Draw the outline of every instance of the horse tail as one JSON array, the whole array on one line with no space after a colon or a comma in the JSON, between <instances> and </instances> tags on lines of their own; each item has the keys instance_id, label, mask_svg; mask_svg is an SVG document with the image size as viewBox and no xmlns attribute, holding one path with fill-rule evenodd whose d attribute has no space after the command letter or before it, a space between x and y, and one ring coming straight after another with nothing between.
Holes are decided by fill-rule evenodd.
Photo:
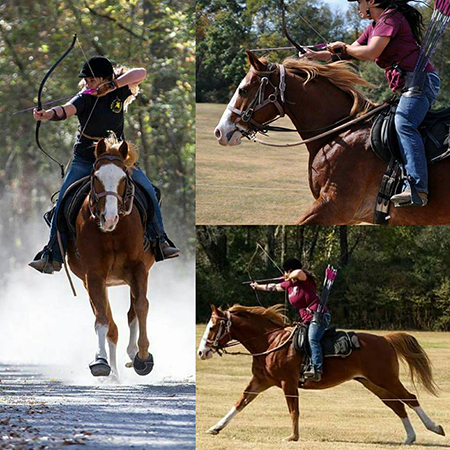
<instances>
[{"instance_id":1,"label":"horse tail","mask_svg":"<svg viewBox=\"0 0 450 450\"><path fill-rule=\"evenodd\" d=\"M433 378L431 362L426 352L415 338L407 333L398 332L385 335L384 337L390 342L396 351L399 358L408 364L410 377L414 385L416 385L416 381L430 393L437 396L438 388Z\"/></svg>"}]
</instances>

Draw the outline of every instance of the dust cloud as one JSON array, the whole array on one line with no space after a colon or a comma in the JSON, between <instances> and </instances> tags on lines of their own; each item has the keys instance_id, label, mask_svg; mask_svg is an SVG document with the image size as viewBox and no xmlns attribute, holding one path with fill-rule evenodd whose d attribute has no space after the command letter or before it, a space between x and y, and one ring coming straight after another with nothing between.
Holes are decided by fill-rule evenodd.
<instances>
[{"instance_id":1,"label":"dust cloud","mask_svg":"<svg viewBox=\"0 0 450 450\"><path fill-rule=\"evenodd\" d=\"M90 373L88 364L94 359L97 343L94 327L94 316L90 306L87 294L80 280L73 276L78 297L73 297L64 270L52 276L40 274L24 264L22 268L13 272L3 281L0 294L0 362L16 364L35 364L41 366L50 378L60 379L66 383L87 384L99 383ZM150 309L148 319L148 333L150 341L150 352L154 355L155 364L153 372L145 377L138 376L133 369L124 368L128 359L126 352L129 337L127 319L129 304L129 287L117 287L108 289L114 319L119 329L119 340L117 348L117 359L121 384L147 384L171 382L193 382L195 374L195 260L187 261L181 258L157 263L150 269L148 295Z\"/></svg>"}]
</instances>

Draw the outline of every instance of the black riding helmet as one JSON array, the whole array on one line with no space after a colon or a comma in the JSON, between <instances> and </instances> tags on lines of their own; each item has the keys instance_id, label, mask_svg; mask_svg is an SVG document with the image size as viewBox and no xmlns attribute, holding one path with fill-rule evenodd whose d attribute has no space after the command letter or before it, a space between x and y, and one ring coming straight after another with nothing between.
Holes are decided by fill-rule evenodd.
<instances>
[{"instance_id":1,"label":"black riding helmet","mask_svg":"<svg viewBox=\"0 0 450 450\"><path fill-rule=\"evenodd\" d=\"M90 58L84 63L82 68L78 76L82 78L90 77L94 78L99 77L105 78L110 77L113 73L113 66L111 62L108 58L101 56L95 56Z\"/></svg>"}]
</instances>

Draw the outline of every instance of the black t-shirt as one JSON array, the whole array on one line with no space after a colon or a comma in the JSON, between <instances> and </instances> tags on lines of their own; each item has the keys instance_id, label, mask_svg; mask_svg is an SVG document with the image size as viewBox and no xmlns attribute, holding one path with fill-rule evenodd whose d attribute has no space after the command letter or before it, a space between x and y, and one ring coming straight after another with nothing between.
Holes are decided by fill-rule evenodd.
<instances>
[{"instance_id":1,"label":"black t-shirt","mask_svg":"<svg viewBox=\"0 0 450 450\"><path fill-rule=\"evenodd\" d=\"M124 117L123 106L126 99L132 94L128 86L124 86L113 91L102 97L97 97L90 95L78 94L69 102L75 106L77 110L76 114L78 117L80 124L79 130L83 130L84 134L97 138L102 137L106 137L110 131L114 132L119 140L124 139L123 131L124 125ZM75 154L89 161L95 162L94 151L95 146L94 141L83 136L78 131L74 148Z\"/></svg>"}]
</instances>

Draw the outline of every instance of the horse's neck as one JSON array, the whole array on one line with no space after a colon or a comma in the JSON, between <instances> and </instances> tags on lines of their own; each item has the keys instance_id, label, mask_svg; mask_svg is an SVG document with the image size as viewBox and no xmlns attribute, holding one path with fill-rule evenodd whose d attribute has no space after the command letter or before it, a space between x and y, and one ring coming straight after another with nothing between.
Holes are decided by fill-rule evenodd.
<instances>
[{"instance_id":1,"label":"horse's neck","mask_svg":"<svg viewBox=\"0 0 450 450\"><path fill-rule=\"evenodd\" d=\"M328 130L319 130L330 126L349 115L353 104L353 98L324 78L318 78L307 83L305 87L299 84L299 77L291 75L287 76L287 100L295 104L286 103L285 107L285 111L297 129L302 139L309 139ZM327 137L311 142L306 145L311 156L315 155L321 147L323 147L330 137Z\"/></svg>"},{"instance_id":2,"label":"horse's neck","mask_svg":"<svg viewBox=\"0 0 450 450\"><path fill-rule=\"evenodd\" d=\"M258 321L257 319L250 321L244 321L242 319L233 321L232 334L234 339L238 340L250 353L258 353L266 351L269 347L271 343L275 338L277 328L274 324L269 324L266 320L262 321Z\"/></svg>"}]
</instances>

